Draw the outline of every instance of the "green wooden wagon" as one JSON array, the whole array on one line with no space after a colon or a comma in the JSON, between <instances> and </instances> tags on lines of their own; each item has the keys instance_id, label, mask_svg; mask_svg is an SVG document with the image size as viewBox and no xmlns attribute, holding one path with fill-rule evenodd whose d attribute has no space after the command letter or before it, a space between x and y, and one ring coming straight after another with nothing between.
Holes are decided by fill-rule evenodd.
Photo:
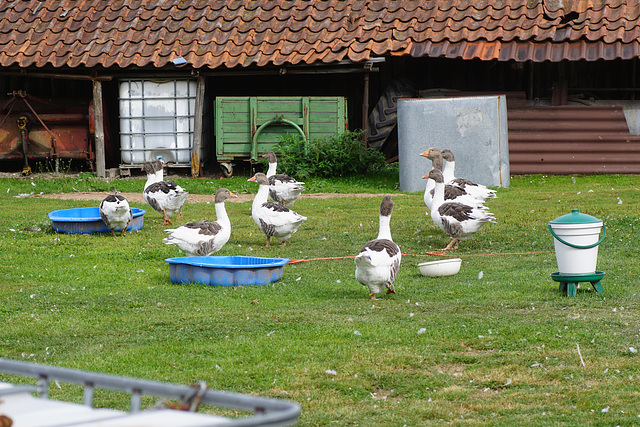
<instances>
[{"instance_id":1,"label":"green wooden wagon","mask_svg":"<svg viewBox=\"0 0 640 427\"><path fill-rule=\"evenodd\" d=\"M225 176L231 176L233 172L232 161L243 160L257 162L259 157L280 142L280 138L289 134L298 134L305 142L312 138L321 138L343 133L348 129L346 98L340 97L293 97L217 97L215 101L215 133L216 157Z\"/></svg>"}]
</instances>

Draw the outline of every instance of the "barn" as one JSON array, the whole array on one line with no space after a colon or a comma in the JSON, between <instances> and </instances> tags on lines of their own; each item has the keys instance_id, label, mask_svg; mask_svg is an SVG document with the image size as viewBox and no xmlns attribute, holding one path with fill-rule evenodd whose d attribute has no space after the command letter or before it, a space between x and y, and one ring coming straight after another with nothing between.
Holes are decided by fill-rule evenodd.
<instances>
[{"instance_id":1,"label":"barn","mask_svg":"<svg viewBox=\"0 0 640 427\"><path fill-rule=\"evenodd\" d=\"M224 114L248 116L244 160L255 161L255 135L262 125L284 126L308 135L315 119L325 113L337 129L365 129L366 143L383 151L391 162L398 157L395 102L401 97L453 97L483 94L507 95L510 173L640 173L640 115L638 101L638 58L640 54L640 6L620 0L412 1L408 0L240 1L115 0L110 2L75 0L7 0L0 3L0 166L7 161L23 161L25 173L34 158L71 159L87 162L101 177L115 169L122 173L157 155L195 176L230 165L221 140L229 141L221 124ZM262 106L272 101L297 101L301 117L291 120ZM229 100L241 100L244 110L234 113ZM272 117L265 121L260 114L268 110Z\"/></svg>"}]
</instances>

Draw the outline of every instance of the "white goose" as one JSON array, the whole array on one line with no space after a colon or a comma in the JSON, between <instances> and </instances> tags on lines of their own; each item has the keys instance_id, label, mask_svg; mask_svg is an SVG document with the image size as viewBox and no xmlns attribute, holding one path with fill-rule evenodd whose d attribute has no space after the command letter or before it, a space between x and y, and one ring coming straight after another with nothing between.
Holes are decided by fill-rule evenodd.
<instances>
[{"instance_id":1,"label":"white goose","mask_svg":"<svg viewBox=\"0 0 640 427\"><path fill-rule=\"evenodd\" d=\"M304 190L303 182L296 181L295 179L285 174L277 174L277 157L273 151L267 151L262 157L268 159L269 165L266 175L269 181L269 196L275 201L285 206L292 206Z\"/></svg>"},{"instance_id":2,"label":"white goose","mask_svg":"<svg viewBox=\"0 0 640 427\"><path fill-rule=\"evenodd\" d=\"M453 201L473 205L482 205L483 201L477 199L470 195L461 187L449 184L445 184L444 191L444 199L447 201ZM419 155L426 157L432 161L432 168L437 170L442 171L444 162L440 150L434 148L430 148ZM425 204L430 211L431 209L435 185L435 181L431 180L426 180L425 192L423 198Z\"/></svg>"},{"instance_id":3,"label":"white goose","mask_svg":"<svg viewBox=\"0 0 640 427\"><path fill-rule=\"evenodd\" d=\"M191 222L174 229L170 229L164 230L170 234L162 240L164 244L171 245L175 245L184 252L188 256L208 256L220 250L229 241L231 230L231 224L224 203L228 198L237 196L224 187L216 191L215 202L216 221L207 221Z\"/></svg>"},{"instance_id":4,"label":"white goose","mask_svg":"<svg viewBox=\"0 0 640 427\"><path fill-rule=\"evenodd\" d=\"M443 175L445 183L458 186L464 189L470 195L483 202L490 198L496 198L497 196L495 190L490 189L483 185L475 183L467 179L455 177L455 158L451 150L446 149L441 152L443 158L446 162L443 169Z\"/></svg>"},{"instance_id":5,"label":"white goose","mask_svg":"<svg viewBox=\"0 0 640 427\"><path fill-rule=\"evenodd\" d=\"M399 246L392 240L390 228L390 222L393 206L392 197L387 195L383 199L380 206L379 223L379 230L377 238L366 243L355 258L355 277L357 281L363 285L368 287L370 293L369 295L372 300L378 300L375 295L380 293L386 288L387 294L396 292L393 284L397 276L401 261L401 254Z\"/></svg>"},{"instance_id":6,"label":"white goose","mask_svg":"<svg viewBox=\"0 0 640 427\"><path fill-rule=\"evenodd\" d=\"M145 163L144 168L147 173L147 179L143 193L143 199L155 210L163 214L163 220L162 225L171 225L174 223L169 219L175 212L179 212L177 219L182 220L182 207L189 193L173 181L169 180L163 180L163 172L162 163L159 159L155 161Z\"/></svg>"},{"instance_id":7,"label":"white goose","mask_svg":"<svg viewBox=\"0 0 640 427\"><path fill-rule=\"evenodd\" d=\"M458 242L462 240L466 240L470 238L488 222L495 222L495 217L483 206L477 206L455 202L449 202L444 200L444 180L442 172L434 169L425 175L424 179L431 179L435 181L435 189L431 212L431 217L436 225L452 238L451 242L443 250L454 249L458 247Z\"/></svg>"},{"instance_id":8,"label":"white goose","mask_svg":"<svg viewBox=\"0 0 640 427\"><path fill-rule=\"evenodd\" d=\"M265 174L261 173L257 173L252 177L247 180L259 183L259 189L252 203L252 216L257 225L265 234L267 238L267 242L266 246L270 248L270 238L274 237L281 241L283 246L286 245L286 241L297 231L300 226L307 218L295 212L276 202L268 202L269 184L268 180Z\"/></svg>"},{"instance_id":9,"label":"white goose","mask_svg":"<svg viewBox=\"0 0 640 427\"><path fill-rule=\"evenodd\" d=\"M115 229L120 227L122 236L125 236L126 229L132 220L132 211L128 202L124 196L119 195L117 190L112 187L114 194L110 195L103 199L99 207L99 212L103 221L111 230L114 237L116 238Z\"/></svg>"}]
</instances>

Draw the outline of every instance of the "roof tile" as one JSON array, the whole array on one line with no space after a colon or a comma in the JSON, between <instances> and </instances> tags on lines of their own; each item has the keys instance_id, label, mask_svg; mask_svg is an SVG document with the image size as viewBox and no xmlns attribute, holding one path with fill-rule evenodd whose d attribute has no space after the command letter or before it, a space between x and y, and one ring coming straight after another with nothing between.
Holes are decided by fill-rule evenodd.
<instances>
[{"instance_id":1,"label":"roof tile","mask_svg":"<svg viewBox=\"0 0 640 427\"><path fill-rule=\"evenodd\" d=\"M623 0L428 0L329 0L312 2L307 0L253 0L122 0L100 1L76 0L48 0L36 1L8 0L0 3L0 66L107 67L171 66L171 60L180 52L194 68L240 67L341 61L347 59L357 62L376 56L405 55L489 60L546 61L636 58L640 49L640 3Z\"/></svg>"}]
</instances>

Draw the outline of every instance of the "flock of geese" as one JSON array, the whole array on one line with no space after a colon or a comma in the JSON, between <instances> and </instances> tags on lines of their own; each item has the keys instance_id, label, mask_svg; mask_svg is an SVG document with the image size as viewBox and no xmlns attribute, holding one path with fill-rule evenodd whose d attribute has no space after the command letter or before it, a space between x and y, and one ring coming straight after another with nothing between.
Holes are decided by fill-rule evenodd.
<instances>
[{"instance_id":1,"label":"flock of geese","mask_svg":"<svg viewBox=\"0 0 640 427\"><path fill-rule=\"evenodd\" d=\"M455 159L453 153L447 149L441 151L436 148L430 148L419 155L432 160L432 169L422 178L428 180L425 187L424 202L434 223L451 237L451 242L442 250L456 249L460 241L468 240L487 223L495 221L495 217L485 205L486 200L497 197L495 191L467 179L455 177ZM385 196L382 201L380 207L378 236L364 245L355 259L356 268L355 277L362 284L368 287L372 301L379 299L375 296L387 289L387 294L395 292L394 283L399 271L401 260L401 252L399 246L391 239L390 222L393 205L392 196Z\"/></svg>"},{"instance_id":2,"label":"flock of geese","mask_svg":"<svg viewBox=\"0 0 640 427\"><path fill-rule=\"evenodd\" d=\"M277 174L277 159L275 153L268 151L263 157L269 161L268 174L258 173L248 180L258 183L259 188L252 205L252 217L266 236L266 247L270 246L272 237L280 241L285 245L287 241L307 218L290 209L304 189L303 182L299 182L285 174ZM227 199L238 197L226 188L220 188L215 195L214 203L216 215L216 221L205 220L187 223L176 228L167 229L168 236L162 240L165 244L178 246L187 256L208 256L220 250L230 239L231 225L224 203ZM163 218L162 225L173 225L171 218L177 212L177 219L182 220L182 208L189 193L173 181L164 179L163 164L162 159L144 163L144 169L147 175L142 197L153 209L162 214ZM127 200L114 189L114 194L106 197L100 204L100 215L115 237L115 229L120 228L123 235L132 218L132 212ZM268 201L269 197L275 201Z\"/></svg>"},{"instance_id":3,"label":"flock of geese","mask_svg":"<svg viewBox=\"0 0 640 427\"><path fill-rule=\"evenodd\" d=\"M431 148L419 155L429 158L432 162L432 170L425 175L422 179L428 179L424 195L424 201L435 224L453 239L443 250L456 249L459 242L468 239L481 229L483 225L489 222L495 222L495 218L485 205L487 199L496 198L496 192L483 185L474 183L467 179L455 177L455 159L453 153L449 150L439 150L435 148Z\"/></svg>"},{"instance_id":4,"label":"flock of geese","mask_svg":"<svg viewBox=\"0 0 640 427\"><path fill-rule=\"evenodd\" d=\"M485 205L486 200L496 197L496 192L484 186L455 176L455 160L452 151L431 148L420 154L432 161L432 168L423 178L427 180L424 196L424 202L434 223L450 237L451 241L443 250L456 249L460 241L467 240L487 223L495 222L495 218ZM272 150L263 155L269 162L267 173L257 173L247 181L258 183L259 187L252 204L252 218L266 236L266 246L271 247L271 238L278 239L283 246L307 218L290 209L304 190L304 184L284 174L277 174L277 158ZM369 297L374 300L386 289L387 293L395 293L394 285L400 266L402 254L399 247L392 239L390 227L391 216L394 204L391 196L385 195L380 205L378 234L376 238L366 243L355 258L355 279L369 289ZM231 232L231 223L224 204L226 199L238 197L226 188L220 188L215 195L216 221L206 220L187 223L178 227L164 230L168 233L162 243L176 246L188 256L208 256L218 251L228 242ZM144 163L147 179L143 192L143 198L152 208L163 215L162 225L173 225L171 218L178 211L177 219L182 219L182 207L189 193L173 181L164 179L162 160ZM115 237L115 229L121 228L123 235L132 218L132 212L126 199L113 188L114 194L107 196L100 204L100 215Z\"/></svg>"}]
</instances>

